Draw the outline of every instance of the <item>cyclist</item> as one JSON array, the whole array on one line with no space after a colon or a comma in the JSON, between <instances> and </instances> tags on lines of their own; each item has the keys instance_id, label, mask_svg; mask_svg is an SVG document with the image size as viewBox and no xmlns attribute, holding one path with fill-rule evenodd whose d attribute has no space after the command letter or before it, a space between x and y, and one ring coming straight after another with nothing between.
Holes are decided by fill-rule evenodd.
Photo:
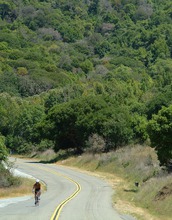
<instances>
[{"instance_id":1,"label":"cyclist","mask_svg":"<svg viewBox=\"0 0 172 220\"><path fill-rule=\"evenodd\" d=\"M35 206L37 202L36 196L37 197L40 199L41 191L41 185L39 180L37 179L35 184L33 186L32 192L35 193Z\"/></svg>"}]
</instances>

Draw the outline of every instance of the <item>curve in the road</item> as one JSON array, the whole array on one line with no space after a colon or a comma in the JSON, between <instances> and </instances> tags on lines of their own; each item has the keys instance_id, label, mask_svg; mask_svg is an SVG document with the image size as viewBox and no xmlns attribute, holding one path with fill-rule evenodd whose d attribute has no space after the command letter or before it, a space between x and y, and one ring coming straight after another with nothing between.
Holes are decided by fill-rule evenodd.
<instances>
[{"instance_id":1,"label":"curve in the road","mask_svg":"<svg viewBox=\"0 0 172 220\"><path fill-rule=\"evenodd\" d=\"M58 205L53 214L50 220L58 220L61 212L64 206L71 200L75 197L77 196L77 195L81 190L81 185L76 181L64 175L51 170L46 168L41 167L36 165L31 165L30 163L30 166L36 166L40 169L44 170L56 175L61 176L66 179L75 184L76 186L76 190L67 198Z\"/></svg>"}]
</instances>

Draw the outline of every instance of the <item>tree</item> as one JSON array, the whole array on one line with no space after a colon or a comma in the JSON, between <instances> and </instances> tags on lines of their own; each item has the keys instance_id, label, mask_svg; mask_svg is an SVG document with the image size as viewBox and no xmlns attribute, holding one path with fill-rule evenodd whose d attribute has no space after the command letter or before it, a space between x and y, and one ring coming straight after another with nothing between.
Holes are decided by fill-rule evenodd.
<instances>
[{"instance_id":1,"label":"tree","mask_svg":"<svg viewBox=\"0 0 172 220\"><path fill-rule=\"evenodd\" d=\"M86 74L90 72L88 71L92 71L93 69L93 65L91 61L87 59L88 60L86 60L80 64L80 65L82 69Z\"/></svg>"},{"instance_id":2,"label":"tree","mask_svg":"<svg viewBox=\"0 0 172 220\"><path fill-rule=\"evenodd\" d=\"M92 1L91 1L90 5L89 3L88 13L91 14L95 15L99 13L99 0L94 0Z\"/></svg>"},{"instance_id":3,"label":"tree","mask_svg":"<svg viewBox=\"0 0 172 220\"><path fill-rule=\"evenodd\" d=\"M2 20L3 20L7 17L5 16L9 16L10 11L11 13L10 6L8 4L4 3L2 4L0 4L0 15Z\"/></svg>"},{"instance_id":4,"label":"tree","mask_svg":"<svg viewBox=\"0 0 172 220\"><path fill-rule=\"evenodd\" d=\"M44 111L43 107L42 107L38 105L34 105L30 103L25 103L24 106L21 106L21 109L18 120L15 126L15 135L20 136L29 142L30 141L34 141L34 137L36 136L36 132L34 128L35 125L41 120L44 115Z\"/></svg>"},{"instance_id":5,"label":"tree","mask_svg":"<svg viewBox=\"0 0 172 220\"><path fill-rule=\"evenodd\" d=\"M157 60L154 65L151 66L149 70L151 77L153 78L155 82L158 87L162 87L162 88L168 85L171 85L172 83L172 73L171 75L172 69L172 60L170 59L157 59Z\"/></svg>"},{"instance_id":6,"label":"tree","mask_svg":"<svg viewBox=\"0 0 172 220\"><path fill-rule=\"evenodd\" d=\"M14 123L16 122L19 116L19 113L20 109L19 104L20 100L16 98L10 96L9 94L5 93L1 93L0 96L0 133L4 136L6 136L12 132L13 132Z\"/></svg>"},{"instance_id":7,"label":"tree","mask_svg":"<svg viewBox=\"0 0 172 220\"><path fill-rule=\"evenodd\" d=\"M134 135L135 142L142 143L144 143L148 138L147 129L146 131L147 124L147 120L145 116L142 116L136 113L135 113L132 118L132 122Z\"/></svg>"},{"instance_id":8,"label":"tree","mask_svg":"<svg viewBox=\"0 0 172 220\"><path fill-rule=\"evenodd\" d=\"M79 20L70 20L70 22L68 21L64 21L61 23L58 31L59 31L64 41L69 42L75 42L75 41L83 38L84 30L84 25L83 23L78 21Z\"/></svg>"},{"instance_id":9,"label":"tree","mask_svg":"<svg viewBox=\"0 0 172 220\"><path fill-rule=\"evenodd\" d=\"M6 160L8 155L8 151L5 145L5 137L0 134L0 164L1 162Z\"/></svg>"},{"instance_id":10,"label":"tree","mask_svg":"<svg viewBox=\"0 0 172 220\"><path fill-rule=\"evenodd\" d=\"M18 75L22 75L23 76L28 74L28 72L26 68L24 67L18 67L17 69L17 73Z\"/></svg>"},{"instance_id":11,"label":"tree","mask_svg":"<svg viewBox=\"0 0 172 220\"><path fill-rule=\"evenodd\" d=\"M166 88L160 92L156 92L152 98L147 102L147 115L148 119L151 119L153 114L158 114L158 112L163 106L168 107L171 103L172 105L171 97L172 95L171 86L166 86L168 87L164 87Z\"/></svg>"},{"instance_id":12,"label":"tree","mask_svg":"<svg viewBox=\"0 0 172 220\"><path fill-rule=\"evenodd\" d=\"M98 113L107 107L106 102L100 97L90 96L88 97L84 97L79 99L75 99L67 103L60 104L53 107L49 112L42 126L43 131L44 135L55 142L55 150L57 151L62 148L63 149L67 149L72 148L77 150L77 152L82 152L85 146L86 141L90 135L97 132L100 133L101 127L106 117L105 116L103 121L103 114Z\"/></svg>"},{"instance_id":13,"label":"tree","mask_svg":"<svg viewBox=\"0 0 172 220\"><path fill-rule=\"evenodd\" d=\"M37 104L34 104L30 102L23 101L21 105L20 106L20 110L18 114L18 119L14 120L13 129L7 136L6 141L8 147L18 153L27 153L32 151L34 147L35 144L39 143L38 136L39 138L39 136L36 125L41 121L44 116L44 107Z\"/></svg>"},{"instance_id":14,"label":"tree","mask_svg":"<svg viewBox=\"0 0 172 220\"><path fill-rule=\"evenodd\" d=\"M70 148L77 149L78 152L82 152L86 146L86 142L90 136L90 135L95 134L102 136L104 139L110 143L106 148L107 151L118 146L124 145L130 141L132 137L131 122L131 118L129 112L127 108L121 107L115 107L112 100L107 99L102 95L93 96L89 95L89 96L73 100L67 103L59 104L53 107L49 112L41 127L43 133L46 137L55 142L55 150L57 151L62 148L63 149L68 149Z\"/></svg>"},{"instance_id":15,"label":"tree","mask_svg":"<svg viewBox=\"0 0 172 220\"><path fill-rule=\"evenodd\" d=\"M132 118L127 107L125 106L112 106L110 107L103 110L105 111L102 111L102 118L104 118L103 122L102 130L99 134L105 138L107 144L106 145L106 150L108 151L114 149L118 148L116 147L121 147L126 145L129 144L133 137L133 132L131 127L132 119L131 121Z\"/></svg>"},{"instance_id":16,"label":"tree","mask_svg":"<svg viewBox=\"0 0 172 220\"><path fill-rule=\"evenodd\" d=\"M99 55L100 57L101 58L105 56L105 54L109 52L111 48L111 44L107 41L104 41L100 43L97 43L95 49L95 53Z\"/></svg>"},{"instance_id":17,"label":"tree","mask_svg":"<svg viewBox=\"0 0 172 220\"><path fill-rule=\"evenodd\" d=\"M156 39L154 43L150 46L150 48L154 57L153 57L155 61L158 57L159 58L165 59L170 57L170 48L167 44L166 39L165 40L163 36L160 36L160 39Z\"/></svg>"},{"instance_id":18,"label":"tree","mask_svg":"<svg viewBox=\"0 0 172 220\"><path fill-rule=\"evenodd\" d=\"M18 95L18 79L16 74L9 72L4 72L4 73L0 75L0 93L4 92L8 92L6 93L13 95Z\"/></svg>"},{"instance_id":19,"label":"tree","mask_svg":"<svg viewBox=\"0 0 172 220\"><path fill-rule=\"evenodd\" d=\"M151 146L155 148L157 151L158 157L161 164L162 165L168 165L168 164L172 158L172 138L171 140L172 134L172 105L168 106L170 107L164 107L159 111L157 115L153 115L153 116L152 120L149 121L147 129L148 129L148 134L150 138L151 142Z\"/></svg>"}]
</instances>

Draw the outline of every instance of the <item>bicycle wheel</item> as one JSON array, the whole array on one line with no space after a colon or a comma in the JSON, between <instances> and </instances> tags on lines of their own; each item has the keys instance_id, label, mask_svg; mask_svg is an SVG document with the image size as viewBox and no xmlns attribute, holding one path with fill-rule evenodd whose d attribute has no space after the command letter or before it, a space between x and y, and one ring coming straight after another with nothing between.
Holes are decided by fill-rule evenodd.
<instances>
[{"instance_id":1,"label":"bicycle wheel","mask_svg":"<svg viewBox=\"0 0 172 220\"><path fill-rule=\"evenodd\" d=\"M36 194L35 199L35 206L38 206L39 204L39 198Z\"/></svg>"}]
</instances>

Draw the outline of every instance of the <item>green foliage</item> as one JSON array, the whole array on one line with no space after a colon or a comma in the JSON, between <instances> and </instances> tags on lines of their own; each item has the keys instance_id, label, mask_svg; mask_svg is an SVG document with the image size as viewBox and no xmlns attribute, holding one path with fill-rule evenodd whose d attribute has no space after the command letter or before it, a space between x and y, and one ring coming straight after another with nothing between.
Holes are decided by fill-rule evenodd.
<instances>
[{"instance_id":1,"label":"green foliage","mask_svg":"<svg viewBox=\"0 0 172 220\"><path fill-rule=\"evenodd\" d=\"M70 101L72 99L78 98L83 94L84 90L83 86L81 85L71 85L70 87L68 86L58 89L49 91L44 98L46 111L47 111L55 105L61 103Z\"/></svg>"},{"instance_id":2,"label":"green foliage","mask_svg":"<svg viewBox=\"0 0 172 220\"><path fill-rule=\"evenodd\" d=\"M102 112L103 116L105 119L103 130L103 135L107 141L108 142L107 147L107 151L109 151L111 149L115 149L120 146L124 146L128 144L132 140L133 132L131 128L131 117L129 112L127 108L123 106L117 107L112 106L114 107L110 108L109 109L107 112ZM107 119L106 119L109 115L111 117Z\"/></svg>"},{"instance_id":3,"label":"green foliage","mask_svg":"<svg viewBox=\"0 0 172 220\"><path fill-rule=\"evenodd\" d=\"M156 92L152 98L147 102L147 115L148 119L152 119L151 118L153 114L157 114L160 109L161 111L161 109L163 106L168 107L171 103L172 105L171 97L172 93L171 88L171 86L168 86L166 87L161 91L160 92Z\"/></svg>"},{"instance_id":4,"label":"green foliage","mask_svg":"<svg viewBox=\"0 0 172 220\"><path fill-rule=\"evenodd\" d=\"M147 126L148 121L147 120L145 116L140 116L140 115L136 113L136 114L133 115L132 124L133 126L134 138L136 142L143 143L148 139Z\"/></svg>"},{"instance_id":5,"label":"green foliage","mask_svg":"<svg viewBox=\"0 0 172 220\"><path fill-rule=\"evenodd\" d=\"M12 186L16 186L15 187L20 185L21 183L21 179L17 178L19 177L14 177L10 171L10 170L4 167L4 165L0 164L0 188L8 187Z\"/></svg>"},{"instance_id":6,"label":"green foliage","mask_svg":"<svg viewBox=\"0 0 172 220\"><path fill-rule=\"evenodd\" d=\"M75 41L83 38L84 29L84 25L81 23L80 25L79 21L73 21L69 23L67 20L66 22L62 22L59 28L60 32L60 33L62 36L64 40L64 41L69 42L75 42Z\"/></svg>"},{"instance_id":7,"label":"green foliage","mask_svg":"<svg viewBox=\"0 0 172 220\"><path fill-rule=\"evenodd\" d=\"M157 150L158 157L162 165L167 165L172 158L172 143L171 139L172 131L172 105L168 106L170 107L164 107L159 111L157 115L153 115L153 116L152 120L149 121L148 126L149 138L150 136L152 146Z\"/></svg>"},{"instance_id":8,"label":"green foliage","mask_svg":"<svg viewBox=\"0 0 172 220\"><path fill-rule=\"evenodd\" d=\"M1 92L6 92L12 95L16 95L17 96L19 95L18 86L18 80L17 76L13 73L9 72L4 72L4 74L1 74L0 77L0 92L3 93Z\"/></svg>"},{"instance_id":9,"label":"green foliage","mask_svg":"<svg viewBox=\"0 0 172 220\"><path fill-rule=\"evenodd\" d=\"M4 136L5 140L4 140L7 147L16 152L21 153L33 150L34 142L35 144L38 140L37 139L39 135L36 129L36 124L41 120L44 115L44 109L43 105L40 105L38 101L23 101L22 99L11 97L10 95L6 94L1 94L0 99L0 115L1 113L0 121L1 125L0 127L0 131Z\"/></svg>"},{"instance_id":10,"label":"green foliage","mask_svg":"<svg viewBox=\"0 0 172 220\"><path fill-rule=\"evenodd\" d=\"M110 53L111 45L108 41L103 41L105 42L102 42L96 45L95 49L95 53L99 55L100 57L101 58L105 56L109 51Z\"/></svg>"},{"instance_id":11,"label":"green foliage","mask_svg":"<svg viewBox=\"0 0 172 220\"><path fill-rule=\"evenodd\" d=\"M172 13L170 0L164 1L137 1L133 0L121 1L98 1L78 1L74 0L68 1L61 0L57 1L23 1L1 0L0 5L0 93L0 133L4 136L7 147L16 151L24 153L37 149L45 149L45 145L51 147L55 144L55 149L66 148L74 148L79 151L83 151L89 138L95 133L106 142L105 151L130 143L143 142L147 141L148 135L145 129L148 120L164 106L168 107L171 103L172 69ZM38 96L42 100L35 104L35 100ZM47 140L46 136L53 141Z\"/></svg>"},{"instance_id":12,"label":"green foliage","mask_svg":"<svg viewBox=\"0 0 172 220\"><path fill-rule=\"evenodd\" d=\"M20 111L18 116L18 120L16 120L14 126L12 135L9 135L7 141L8 147L13 150L19 153L24 153L32 151L34 146L34 143L38 142L38 138L39 136L36 125L40 122L44 115L44 111L43 107L38 105L34 105L30 103L25 102L24 105L20 105Z\"/></svg>"},{"instance_id":13,"label":"green foliage","mask_svg":"<svg viewBox=\"0 0 172 220\"><path fill-rule=\"evenodd\" d=\"M88 72L93 70L93 65L91 61L90 60L86 60L80 64L80 66L85 73L87 74Z\"/></svg>"},{"instance_id":14,"label":"green foliage","mask_svg":"<svg viewBox=\"0 0 172 220\"><path fill-rule=\"evenodd\" d=\"M32 92L27 89L24 92L23 85L21 90L13 92L19 95L25 96L38 94L51 88L58 87L59 78L57 73L66 72L71 72L78 75L81 73L96 72L96 66L97 62L110 70L114 69L121 64L131 68L132 73L138 76L144 70L145 74L150 74L155 81L157 88L171 83L170 75L167 70L160 70L162 76L156 78L156 72L159 72L159 64L166 69L170 69L171 49L172 24L171 20L170 1L164 3L151 1L117 1L113 2L109 1L91 1L87 3L80 1L77 2L73 0L69 2L61 1L57 2L43 1L10 1L1 1L0 8L1 19L0 26L1 29L0 44L1 51L0 56L1 67L0 72L3 73L13 69L15 73L23 72L20 68L26 68L24 72L28 74L29 82L34 88ZM44 82L48 80L48 89L45 85L40 89L36 90L36 86L40 86L38 81ZM108 65L101 60L103 58L109 59ZM68 80L64 80L64 84L68 84ZM52 50L53 45L57 48ZM169 59L167 63L164 59ZM29 81L33 79L33 82Z\"/></svg>"},{"instance_id":15,"label":"green foliage","mask_svg":"<svg viewBox=\"0 0 172 220\"><path fill-rule=\"evenodd\" d=\"M20 48L21 44L20 45L20 41L17 37L16 33L10 32L11 33L3 31L2 32L0 36L0 41L3 41L8 43L9 47L14 48Z\"/></svg>"},{"instance_id":16,"label":"green foliage","mask_svg":"<svg viewBox=\"0 0 172 220\"><path fill-rule=\"evenodd\" d=\"M104 138L109 141L106 150L110 150L111 148L119 146L123 144L128 143L132 136L131 123L131 119L127 110L128 109L123 110L120 108L114 108L112 104L101 96L88 96L65 103L54 106L49 112L46 119L41 127L43 127L44 131L44 135L55 142L55 150L73 148L77 148L78 151L82 151L85 147L85 143L88 139L91 134L96 133Z\"/></svg>"},{"instance_id":17,"label":"green foliage","mask_svg":"<svg viewBox=\"0 0 172 220\"><path fill-rule=\"evenodd\" d=\"M1 163L1 162L6 160L8 155L8 151L5 145L5 137L1 135L0 136L0 165Z\"/></svg>"},{"instance_id":18,"label":"green foliage","mask_svg":"<svg viewBox=\"0 0 172 220\"><path fill-rule=\"evenodd\" d=\"M1 93L0 96L0 116L1 114L0 121L0 133L4 136L5 136L13 132L13 128L14 124L17 120L19 115L19 104L20 102L18 98L14 98L10 96L11 95L5 93Z\"/></svg>"},{"instance_id":19,"label":"green foliage","mask_svg":"<svg viewBox=\"0 0 172 220\"><path fill-rule=\"evenodd\" d=\"M152 78L153 78L155 82L158 86L159 87L163 87L169 85L171 85L172 83L172 77L171 73L172 69L172 60L170 59L162 60L164 59L158 59L155 63L155 64L150 67L150 74Z\"/></svg>"}]
</instances>

